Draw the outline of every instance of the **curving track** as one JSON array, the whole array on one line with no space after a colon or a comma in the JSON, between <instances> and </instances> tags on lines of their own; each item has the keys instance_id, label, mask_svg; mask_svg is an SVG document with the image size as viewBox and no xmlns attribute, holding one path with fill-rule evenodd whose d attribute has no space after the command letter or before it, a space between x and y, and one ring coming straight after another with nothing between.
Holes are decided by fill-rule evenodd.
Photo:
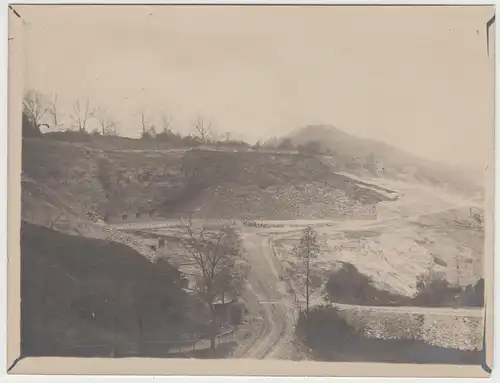
<instances>
[{"instance_id":1,"label":"curving track","mask_svg":"<svg viewBox=\"0 0 500 383\"><path fill-rule=\"evenodd\" d=\"M280 358L280 355L286 351L286 345L293 335L294 327L293 299L288 293L285 287L285 282L280 280L281 268L273 254L267 236L262 236L257 233L243 232L242 237L246 253L246 257L250 267L250 272L248 278L248 286L245 298L249 304L251 310L259 313L263 320L263 325L251 344L243 351L233 356L241 358L263 359L268 358Z\"/></svg>"}]
</instances>

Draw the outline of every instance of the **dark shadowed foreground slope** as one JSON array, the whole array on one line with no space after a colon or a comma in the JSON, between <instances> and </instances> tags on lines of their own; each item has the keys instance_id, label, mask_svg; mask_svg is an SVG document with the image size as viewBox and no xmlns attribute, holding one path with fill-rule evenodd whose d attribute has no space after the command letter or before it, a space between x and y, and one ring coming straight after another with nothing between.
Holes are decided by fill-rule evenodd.
<instances>
[{"instance_id":1,"label":"dark shadowed foreground slope","mask_svg":"<svg viewBox=\"0 0 500 383\"><path fill-rule=\"evenodd\" d=\"M193 318L203 320L203 312L197 312L197 306L181 288L182 278L178 270L165 261L153 264L128 247L110 242L63 234L47 228L23 222L21 237L21 257L22 263L21 288L22 354L27 355L85 355L87 350L89 355L114 355L114 348L122 342L129 342L175 340L204 329L197 325Z\"/></svg>"}]
</instances>

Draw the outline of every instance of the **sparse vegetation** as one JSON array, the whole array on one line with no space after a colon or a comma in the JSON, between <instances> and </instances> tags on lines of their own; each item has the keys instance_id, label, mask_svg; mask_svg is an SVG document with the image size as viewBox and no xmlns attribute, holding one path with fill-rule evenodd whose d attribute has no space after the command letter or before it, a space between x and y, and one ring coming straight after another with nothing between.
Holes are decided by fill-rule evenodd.
<instances>
[{"instance_id":1,"label":"sparse vegetation","mask_svg":"<svg viewBox=\"0 0 500 383\"><path fill-rule=\"evenodd\" d=\"M90 104L90 99L85 100L76 100L73 106L72 112L69 117L70 117L73 126L77 131L82 132L87 132L87 125L89 120L94 112L94 108Z\"/></svg>"},{"instance_id":2,"label":"sparse vegetation","mask_svg":"<svg viewBox=\"0 0 500 383\"><path fill-rule=\"evenodd\" d=\"M39 129L42 124L43 117L48 113L48 104L45 96L38 92L34 90L30 90L24 95L23 104L23 114L31 125Z\"/></svg>"},{"instance_id":3,"label":"sparse vegetation","mask_svg":"<svg viewBox=\"0 0 500 383\"><path fill-rule=\"evenodd\" d=\"M465 287L456 287L443 278L427 274L420 276L417 280L417 293L412 297L400 295L376 288L369 277L359 272L353 264L343 263L339 269L331 273L324 290L325 298L328 302L358 305L377 306L411 306L434 307L451 307L460 306L481 307L484 303L484 280L480 279L475 285L469 285Z\"/></svg>"},{"instance_id":4,"label":"sparse vegetation","mask_svg":"<svg viewBox=\"0 0 500 383\"><path fill-rule=\"evenodd\" d=\"M417 281L417 294L411 299L411 304L417 306L439 307L446 306L458 306L481 307L484 305L484 279L480 278L476 284L463 287L456 286L442 278L435 277L431 274L426 274L419 277Z\"/></svg>"},{"instance_id":5,"label":"sparse vegetation","mask_svg":"<svg viewBox=\"0 0 500 383\"><path fill-rule=\"evenodd\" d=\"M377 289L369 277L359 272L357 268L353 265L348 263L343 263L341 267L336 271L332 272L325 286L325 297L328 301L339 303L361 305L381 305L385 306L394 305L403 305L409 303L409 298L391 293L387 291Z\"/></svg>"}]
</instances>

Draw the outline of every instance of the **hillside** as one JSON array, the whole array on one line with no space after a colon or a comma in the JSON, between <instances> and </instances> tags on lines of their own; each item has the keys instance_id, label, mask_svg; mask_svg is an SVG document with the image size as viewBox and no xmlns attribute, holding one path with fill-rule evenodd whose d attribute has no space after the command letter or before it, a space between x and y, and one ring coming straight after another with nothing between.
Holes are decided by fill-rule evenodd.
<instances>
[{"instance_id":1,"label":"hillside","mask_svg":"<svg viewBox=\"0 0 500 383\"><path fill-rule=\"evenodd\" d=\"M343 170L360 175L372 175L403 179L425 183L438 186L443 186L453 189L459 188L463 192L473 194L482 191L481 185L483 181L480 173L461 169L457 167L419 158L382 142L353 136L337 128L327 125L311 125L293 131L288 137L295 146L305 145L311 142L318 142L320 150L334 157L338 170Z\"/></svg>"},{"instance_id":2,"label":"hillside","mask_svg":"<svg viewBox=\"0 0 500 383\"><path fill-rule=\"evenodd\" d=\"M130 248L116 243L63 234L48 228L23 222L21 233L21 258L22 276L21 280L22 350L24 355L77 355L79 350L68 345L109 345L115 342L146 340L172 340L204 329L197 325L204 315L197 304L182 289L182 278L179 272L163 259L153 264Z\"/></svg>"},{"instance_id":3,"label":"hillside","mask_svg":"<svg viewBox=\"0 0 500 383\"><path fill-rule=\"evenodd\" d=\"M390 200L387 194L380 192L346 176L334 173L330 165L316 156L304 154L220 151L199 149L185 150L163 150L135 151L91 149L82 144L74 144L45 139L23 139L23 219L46 226L55 225L63 226L66 221L79 221L90 212L96 212L107 221L168 217L191 214L205 218L260 219L327 218L364 218L375 215L375 206L378 202Z\"/></svg>"}]
</instances>

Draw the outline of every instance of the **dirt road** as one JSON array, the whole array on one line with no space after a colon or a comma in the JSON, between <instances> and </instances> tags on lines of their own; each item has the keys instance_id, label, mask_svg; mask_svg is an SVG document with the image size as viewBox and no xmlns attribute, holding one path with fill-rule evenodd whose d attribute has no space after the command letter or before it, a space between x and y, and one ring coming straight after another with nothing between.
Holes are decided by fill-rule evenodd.
<instances>
[{"instance_id":1,"label":"dirt road","mask_svg":"<svg viewBox=\"0 0 500 383\"><path fill-rule=\"evenodd\" d=\"M286 352L285 346L293 335L294 325L293 301L286 289L286 284L281 277L281 268L274 256L267 237L255 233L243 231L242 237L248 263L250 267L250 272L248 278L248 289L246 293L247 301L252 303L251 309L260 313L263 319L263 330L258 334L258 338L245 350L234 356L256 359L279 358L282 353Z\"/></svg>"}]
</instances>

